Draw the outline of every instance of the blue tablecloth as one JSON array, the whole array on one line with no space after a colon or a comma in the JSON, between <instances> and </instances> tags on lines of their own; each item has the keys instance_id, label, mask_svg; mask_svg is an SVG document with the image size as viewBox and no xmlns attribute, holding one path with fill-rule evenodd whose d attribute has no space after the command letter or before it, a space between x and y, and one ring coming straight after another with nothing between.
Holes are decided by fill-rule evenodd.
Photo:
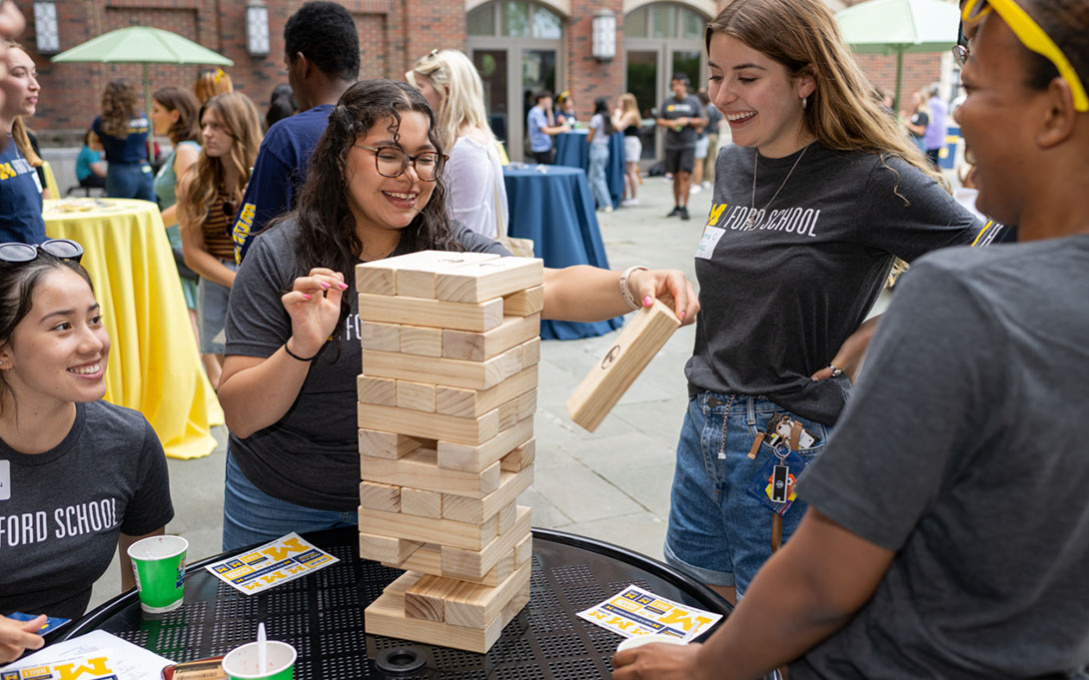
<instances>
[{"instance_id":1,"label":"blue tablecloth","mask_svg":"<svg viewBox=\"0 0 1089 680\"><path fill-rule=\"evenodd\" d=\"M556 149L555 165L578 168L589 171L589 146L586 132L559 133L554 137ZM624 195L624 141L622 132L616 132L609 138L609 159L606 165L606 180L614 207L618 207Z\"/></svg>"},{"instance_id":2,"label":"blue tablecloth","mask_svg":"<svg viewBox=\"0 0 1089 680\"><path fill-rule=\"evenodd\" d=\"M533 239L535 246L535 255L543 259L546 267L557 269L575 265L587 264L603 268L609 267L594 209L594 202L584 170L553 165L543 173L532 167L522 168L504 167L504 176L510 215L510 236ZM565 340L599 336L622 326L622 316L602 322L584 323L547 320L541 323L541 338Z\"/></svg>"}]
</instances>

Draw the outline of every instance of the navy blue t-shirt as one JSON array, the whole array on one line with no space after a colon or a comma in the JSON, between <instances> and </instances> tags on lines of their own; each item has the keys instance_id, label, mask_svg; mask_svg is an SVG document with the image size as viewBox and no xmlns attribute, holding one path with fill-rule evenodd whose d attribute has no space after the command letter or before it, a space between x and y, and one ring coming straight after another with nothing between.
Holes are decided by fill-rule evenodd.
<instances>
[{"instance_id":1,"label":"navy blue t-shirt","mask_svg":"<svg viewBox=\"0 0 1089 680\"><path fill-rule=\"evenodd\" d=\"M127 127L128 135L122 138L105 133L102 128L102 120L100 116L96 117L92 125L93 130L100 139L103 145L107 162L111 164L117 164L128 165L146 162L147 156L146 146L149 129L149 120L145 113L137 112L134 117L129 120Z\"/></svg>"},{"instance_id":2,"label":"navy blue t-shirt","mask_svg":"<svg viewBox=\"0 0 1089 680\"><path fill-rule=\"evenodd\" d=\"M262 142L253 171L238 213L235 217L234 234L236 259L240 264L250 244L251 236L260 233L271 220L294 209L298 194L307 177L310 155L326 129L334 105L320 105L277 122L269 129Z\"/></svg>"},{"instance_id":3,"label":"navy blue t-shirt","mask_svg":"<svg viewBox=\"0 0 1089 680\"><path fill-rule=\"evenodd\" d=\"M36 171L18 150L11 136L8 134L6 142L0 150L0 243L7 242L40 243L46 239L44 221L42 215L42 190Z\"/></svg>"}]
</instances>

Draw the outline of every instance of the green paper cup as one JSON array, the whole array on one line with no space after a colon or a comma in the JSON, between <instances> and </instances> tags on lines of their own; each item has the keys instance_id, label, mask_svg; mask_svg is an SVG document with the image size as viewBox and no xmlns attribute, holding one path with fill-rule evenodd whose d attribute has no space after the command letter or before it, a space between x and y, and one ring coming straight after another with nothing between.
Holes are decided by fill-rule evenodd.
<instances>
[{"instance_id":1,"label":"green paper cup","mask_svg":"<svg viewBox=\"0 0 1089 680\"><path fill-rule=\"evenodd\" d=\"M223 670L231 680L292 680L296 657L296 650L288 643L277 641L266 641L267 649L266 668L259 668L258 642L248 643L233 650L224 659L222 663Z\"/></svg>"},{"instance_id":2,"label":"green paper cup","mask_svg":"<svg viewBox=\"0 0 1089 680\"><path fill-rule=\"evenodd\" d=\"M185 561L188 541L182 537L166 535L146 538L132 544L128 550L136 580L142 610L148 613L159 614L171 611L181 606L183 602Z\"/></svg>"}]
</instances>

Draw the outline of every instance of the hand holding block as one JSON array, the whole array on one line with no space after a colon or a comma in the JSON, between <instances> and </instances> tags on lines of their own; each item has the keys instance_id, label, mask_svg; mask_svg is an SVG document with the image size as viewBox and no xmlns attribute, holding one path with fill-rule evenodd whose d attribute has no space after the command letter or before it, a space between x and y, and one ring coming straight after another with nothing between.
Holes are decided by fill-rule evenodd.
<instances>
[{"instance_id":1,"label":"hand holding block","mask_svg":"<svg viewBox=\"0 0 1089 680\"><path fill-rule=\"evenodd\" d=\"M591 370L566 402L572 420L587 430L593 432L655 355L679 326L680 322L671 310L658 299L651 307L641 309L632 316L616 342L597 365Z\"/></svg>"}]
</instances>

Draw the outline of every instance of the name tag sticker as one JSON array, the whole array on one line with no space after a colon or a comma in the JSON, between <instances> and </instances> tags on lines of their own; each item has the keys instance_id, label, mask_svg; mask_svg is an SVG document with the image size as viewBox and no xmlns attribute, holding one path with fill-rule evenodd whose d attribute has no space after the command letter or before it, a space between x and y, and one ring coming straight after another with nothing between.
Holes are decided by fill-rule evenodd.
<instances>
[{"instance_id":1,"label":"name tag sticker","mask_svg":"<svg viewBox=\"0 0 1089 680\"><path fill-rule=\"evenodd\" d=\"M710 260L719 241L726 231L722 228L707 225L704 231L696 252L695 257Z\"/></svg>"},{"instance_id":2,"label":"name tag sticker","mask_svg":"<svg viewBox=\"0 0 1089 680\"><path fill-rule=\"evenodd\" d=\"M11 495L10 460L0 460L0 501L9 500Z\"/></svg>"}]
</instances>

